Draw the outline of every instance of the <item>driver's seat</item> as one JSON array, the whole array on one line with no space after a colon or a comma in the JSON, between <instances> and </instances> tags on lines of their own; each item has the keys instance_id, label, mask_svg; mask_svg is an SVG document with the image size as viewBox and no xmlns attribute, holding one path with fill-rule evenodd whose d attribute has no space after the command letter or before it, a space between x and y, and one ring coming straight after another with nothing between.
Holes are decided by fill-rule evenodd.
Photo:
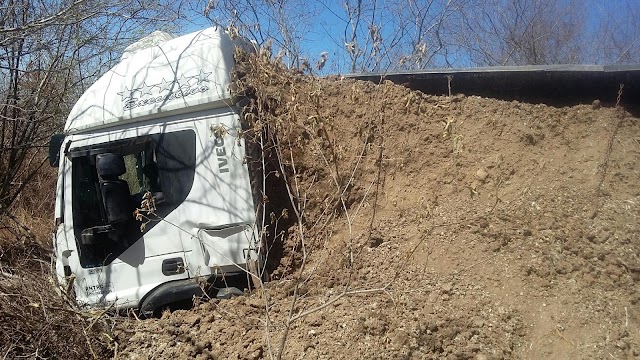
<instances>
[{"instance_id":1,"label":"driver's seat","mask_svg":"<svg viewBox=\"0 0 640 360\"><path fill-rule=\"evenodd\" d=\"M126 169L123 155L108 153L96 155L96 168L100 179L100 188L105 211L108 223L112 225L128 221L133 219L133 210L134 206L129 189L128 183L124 180L117 178L126 173Z\"/></svg>"}]
</instances>

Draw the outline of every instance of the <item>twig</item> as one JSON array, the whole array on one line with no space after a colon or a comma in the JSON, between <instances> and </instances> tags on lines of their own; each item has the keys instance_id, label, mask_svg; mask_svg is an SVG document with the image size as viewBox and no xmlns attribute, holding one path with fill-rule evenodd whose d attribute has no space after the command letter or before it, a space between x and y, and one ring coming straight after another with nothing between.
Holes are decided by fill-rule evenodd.
<instances>
[{"instance_id":1,"label":"twig","mask_svg":"<svg viewBox=\"0 0 640 360\"><path fill-rule=\"evenodd\" d=\"M115 306L115 302L112 302L109 307L105 308L100 314L96 316L89 326L85 328L87 330L92 328L97 322L99 320L109 311Z\"/></svg>"},{"instance_id":2,"label":"twig","mask_svg":"<svg viewBox=\"0 0 640 360\"><path fill-rule=\"evenodd\" d=\"M368 293L385 292L389 290L386 286L382 288L371 289L351 290L346 290L341 293L335 297L331 299L325 303L316 307L305 311L295 316L290 321L293 322L304 317L313 313L321 310L334 303L344 297L351 295Z\"/></svg>"},{"instance_id":3,"label":"twig","mask_svg":"<svg viewBox=\"0 0 640 360\"><path fill-rule=\"evenodd\" d=\"M265 315L265 320L264 324L265 332L266 339L265 339L270 359L273 359L273 354L271 344L270 333L269 324L270 326L269 305L268 297L267 295L264 286L262 286L261 289L262 297L264 301Z\"/></svg>"},{"instance_id":4,"label":"twig","mask_svg":"<svg viewBox=\"0 0 640 360\"><path fill-rule=\"evenodd\" d=\"M91 342L85 329L83 327L83 334L87 342L87 344L92 355L94 359L98 359L98 357L95 352L91 344Z\"/></svg>"},{"instance_id":5,"label":"twig","mask_svg":"<svg viewBox=\"0 0 640 360\"><path fill-rule=\"evenodd\" d=\"M118 342L115 342L114 347L114 351L113 360L117 360L118 356L118 349L119 345Z\"/></svg>"},{"instance_id":6,"label":"twig","mask_svg":"<svg viewBox=\"0 0 640 360\"><path fill-rule=\"evenodd\" d=\"M628 309L625 305L624 309L625 311L625 328L628 328L628 322L629 318Z\"/></svg>"},{"instance_id":7,"label":"twig","mask_svg":"<svg viewBox=\"0 0 640 360\"><path fill-rule=\"evenodd\" d=\"M595 190L598 197L602 197L603 193L602 189L608 172L609 164L615 138L624 119L624 112L619 108L623 91L624 85L622 82L619 87L616 104L617 118L610 136L608 140L603 161L601 164L601 175ZM590 216L591 220L597 216L602 201L599 200L595 202L595 207Z\"/></svg>"},{"instance_id":8,"label":"twig","mask_svg":"<svg viewBox=\"0 0 640 360\"><path fill-rule=\"evenodd\" d=\"M295 286L288 317L278 350L277 359L280 360L284 352L284 349L290 328L292 318L296 303L298 298L300 281L304 272L306 264L307 256L303 225L302 221L301 211L297 206L285 172L281 161L279 161L280 168L282 176L285 177L284 182L287 189L287 193L291 204L296 215L297 222L302 252L302 263L299 270L299 274L296 280ZM296 178L296 173L295 164L293 158L293 154L290 154L293 177ZM282 158L279 146L275 146L276 152L278 159L282 159Z\"/></svg>"},{"instance_id":9,"label":"twig","mask_svg":"<svg viewBox=\"0 0 640 360\"><path fill-rule=\"evenodd\" d=\"M368 232L367 241L370 243L373 229L373 226L377 212L377 207L382 170L382 163L384 147L384 136L383 136L379 145L379 149L378 156L376 161L377 169L377 174L375 183L376 187L374 194L373 205L372 213L370 223L368 228ZM382 117L382 127L384 124L384 117Z\"/></svg>"},{"instance_id":10,"label":"twig","mask_svg":"<svg viewBox=\"0 0 640 360\"><path fill-rule=\"evenodd\" d=\"M555 331L556 335L557 335L562 339L572 346L572 347L577 348L575 344L560 333L560 332L556 327Z\"/></svg>"}]
</instances>

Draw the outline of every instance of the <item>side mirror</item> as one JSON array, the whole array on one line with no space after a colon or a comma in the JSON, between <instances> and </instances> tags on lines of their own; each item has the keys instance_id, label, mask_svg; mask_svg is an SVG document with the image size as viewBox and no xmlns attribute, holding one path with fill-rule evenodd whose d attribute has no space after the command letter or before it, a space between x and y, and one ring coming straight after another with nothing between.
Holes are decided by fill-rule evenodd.
<instances>
[{"instance_id":1,"label":"side mirror","mask_svg":"<svg viewBox=\"0 0 640 360\"><path fill-rule=\"evenodd\" d=\"M60 159L60 154L61 146L65 138L65 134L54 134L51 138L49 145L49 162L52 167L58 167Z\"/></svg>"}]
</instances>

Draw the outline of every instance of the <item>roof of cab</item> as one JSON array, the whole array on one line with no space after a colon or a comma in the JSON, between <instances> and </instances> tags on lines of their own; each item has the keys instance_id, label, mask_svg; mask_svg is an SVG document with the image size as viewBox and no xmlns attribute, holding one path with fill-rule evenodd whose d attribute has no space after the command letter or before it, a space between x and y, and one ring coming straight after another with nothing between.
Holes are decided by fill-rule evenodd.
<instances>
[{"instance_id":1,"label":"roof of cab","mask_svg":"<svg viewBox=\"0 0 640 360\"><path fill-rule=\"evenodd\" d=\"M234 63L234 47L239 46L246 47L247 43L239 38L233 39L220 28L209 28L169 40L152 42L151 47L138 49L123 56L121 61L94 83L80 98L71 110L64 129L65 133L78 133L166 115L169 112L184 112L228 106L231 96L229 90L232 84L230 72Z\"/></svg>"}]
</instances>

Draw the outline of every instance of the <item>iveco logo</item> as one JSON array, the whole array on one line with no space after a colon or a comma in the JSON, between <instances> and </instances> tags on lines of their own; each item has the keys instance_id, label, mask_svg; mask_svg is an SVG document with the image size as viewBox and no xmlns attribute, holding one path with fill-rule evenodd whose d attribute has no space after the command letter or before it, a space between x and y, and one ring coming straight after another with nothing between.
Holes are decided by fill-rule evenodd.
<instances>
[{"instance_id":1,"label":"iveco logo","mask_svg":"<svg viewBox=\"0 0 640 360\"><path fill-rule=\"evenodd\" d=\"M218 163L219 173L225 173L229 172L226 150L224 146L224 137L216 137L214 142L215 148L215 152L217 157Z\"/></svg>"}]
</instances>

